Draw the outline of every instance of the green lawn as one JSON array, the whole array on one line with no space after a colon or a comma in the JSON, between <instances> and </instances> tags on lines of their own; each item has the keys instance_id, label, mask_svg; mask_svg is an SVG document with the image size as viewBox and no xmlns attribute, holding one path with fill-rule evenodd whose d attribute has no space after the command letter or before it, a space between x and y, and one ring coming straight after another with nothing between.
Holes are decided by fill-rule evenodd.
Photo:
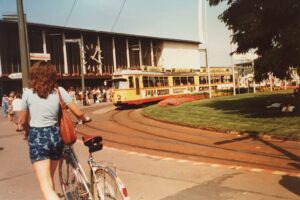
<instances>
[{"instance_id":1,"label":"green lawn","mask_svg":"<svg viewBox=\"0 0 300 200\"><path fill-rule=\"evenodd\" d=\"M218 98L195 101L177 106L173 106L161 107L157 105L149 106L143 110L143 114L149 117L165 121L174 122L195 127L208 128L225 131L231 130L240 132L269 134L276 135L282 135L290 137L295 137L300 136L300 100L292 97L292 91L281 91L279 92L251 94L246 94L234 96L218 97ZM283 113L280 108L265 108L269 105L276 102L281 103L289 103L293 105L299 104L292 113Z\"/></svg>"}]
</instances>

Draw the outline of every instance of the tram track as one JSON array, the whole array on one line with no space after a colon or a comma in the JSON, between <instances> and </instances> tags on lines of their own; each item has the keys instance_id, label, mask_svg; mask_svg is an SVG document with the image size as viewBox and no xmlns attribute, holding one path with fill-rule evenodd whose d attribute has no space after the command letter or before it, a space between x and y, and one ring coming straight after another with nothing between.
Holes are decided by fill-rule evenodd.
<instances>
[{"instance_id":1,"label":"tram track","mask_svg":"<svg viewBox=\"0 0 300 200\"><path fill-rule=\"evenodd\" d=\"M230 137L230 139L227 139L229 138L224 136L229 135L231 134L228 134L223 132L219 132L218 136L214 135L205 135L203 134L199 135L199 128L192 128L192 129L197 132L191 134L197 137L205 138L209 139L228 140L228 142L233 142L241 140L240 138L232 138L232 134ZM130 112L128 116L132 121L147 126L151 126L151 127L155 126L154 123L145 123L145 120L139 120L136 116L137 114L131 114L134 112L139 112L137 113L143 117L145 116L141 114L140 110L135 110L131 112ZM243 141L243 143L252 145L256 143L259 139L259 136L255 135L251 135L245 134L244 136L240 135L237 137L247 137L252 138L253 141ZM176 128L171 128L174 126L170 126L167 128L159 126L157 126L161 129L167 130L171 130L170 129L183 134L190 134L192 133L187 133L183 131L178 131L178 127L176 125ZM285 146L286 149L295 150L299 150L299 145L298 143L294 146ZM283 140L272 140L272 143L283 144ZM214 130L201 130L202 133L207 132L211 133ZM191 127L182 126L180 125L179 124L180 128L187 129L191 129L191 128ZM162 123L166 123L168 122L163 122L153 119L150 120L155 122Z\"/></svg>"},{"instance_id":2,"label":"tram track","mask_svg":"<svg viewBox=\"0 0 300 200\"><path fill-rule=\"evenodd\" d=\"M168 134L174 127L155 126L152 124L140 119L135 110L115 110L107 113L103 116L90 124L84 124L85 130L80 132L82 134L90 132L94 132L103 136L108 145L121 147L127 149L136 149L139 151L167 156L185 158L196 161L204 160L209 162L231 164L256 167L288 171L294 172L298 170L287 164L293 162L299 163L299 156L290 153L290 157L273 149L267 151L264 149L260 151L256 149L255 150L247 149L234 149L238 147L224 147L213 144L216 142L207 143L208 140L216 141L220 141L219 135L210 137L206 135L203 136L196 132L190 131L184 132L181 130L177 130L175 134ZM242 143L248 146L258 145L256 144L260 141L237 141L227 136L220 139L237 143ZM101 126L96 122L99 122L102 121ZM280 165L277 163L285 163L284 165ZM267 161L272 159L272 162Z\"/></svg>"},{"instance_id":3,"label":"tram track","mask_svg":"<svg viewBox=\"0 0 300 200\"><path fill-rule=\"evenodd\" d=\"M130 149L134 148L135 149L147 150L151 152L157 152L158 154L162 153L166 153L176 158L177 157L188 159L194 161L199 161L199 157L204 158L211 160L213 160L209 162L212 162L216 160L222 161L229 165L233 163L238 166L243 166L247 165L249 166L256 167L258 166L262 168L274 168L274 165L264 164L255 164L252 162L242 161L229 159L217 157L201 155L176 151L169 150L165 149L148 147L143 145L131 144L126 143L117 141L118 140L113 140L105 138L104 141L106 141L110 143L119 145L127 147L126 149L130 148ZM278 170L287 171L291 170L289 168L277 166L276 169ZM78 131L79 134L85 136L86 134ZM98 131L98 128L94 128L97 129Z\"/></svg>"},{"instance_id":4,"label":"tram track","mask_svg":"<svg viewBox=\"0 0 300 200\"><path fill-rule=\"evenodd\" d=\"M284 156L280 156L275 154L267 154L263 152L256 152L245 150L238 150L215 146L217 145L207 145L200 142L196 142L194 141L194 137L211 139L218 139L218 140L223 139L227 140L229 138L222 137L220 138L221 133L217 138L214 136L209 136L201 134L197 133L192 133L193 138L188 137L186 136L192 134L189 132L182 132L177 130L176 132L177 134L181 134L182 139L178 139L175 137L170 137L165 135L153 133L145 131L141 130L143 129L134 128L134 124L133 126L132 123L137 123L142 124L146 126L151 126L151 128L159 128L157 127L153 127L153 125L150 125L143 122L144 121L136 120L133 116L132 118L132 113L137 111L136 110L132 111L131 111L127 114L129 119L133 121L129 123L120 123L118 119L114 119L114 122L124 127L130 128L130 129L142 132L146 134L168 139L174 140L180 142L184 142L188 144L204 146L210 148L219 149L227 151L239 152L257 155L267 156L275 158L279 158L286 159ZM170 131L170 127L166 128L160 126L159 129ZM253 142L249 142L245 141L244 143L253 144ZM229 139L233 142L236 140L234 139ZM114 118L114 115L111 116Z\"/></svg>"}]
</instances>

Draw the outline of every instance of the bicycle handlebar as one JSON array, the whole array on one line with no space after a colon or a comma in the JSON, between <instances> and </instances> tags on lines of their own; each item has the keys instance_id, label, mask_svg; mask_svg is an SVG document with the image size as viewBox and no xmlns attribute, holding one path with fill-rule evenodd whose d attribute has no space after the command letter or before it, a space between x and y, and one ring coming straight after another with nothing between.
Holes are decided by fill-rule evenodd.
<instances>
[{"instance_id":1,"label":"bicycle handlebar","mask_svg":"<svg viewBox=\"0 0 300 200\"><path fill-rule=\"evenodd\" d=\"M79 125L91 122L93 120L89 117L85 117L85 119L83 120L79 119L75 122L74 123L75 128Z\"/></svg>"}]
</instances>

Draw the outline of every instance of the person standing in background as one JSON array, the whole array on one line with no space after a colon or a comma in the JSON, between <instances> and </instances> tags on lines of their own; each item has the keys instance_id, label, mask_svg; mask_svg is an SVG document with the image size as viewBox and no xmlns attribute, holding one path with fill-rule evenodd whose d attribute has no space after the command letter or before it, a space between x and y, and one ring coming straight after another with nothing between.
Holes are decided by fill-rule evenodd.
<instances>
[{"instance_id":1,"label":"person standing in background","mask_svg":"<svg viewBox=\"0 0 300 200\"><path fill-rule=\"evenodd\" d=\"M15 92L13 91L11 92L10 93L8 97L8 118L11 122L13 119L12 104L12 100L13 101L15 96Z\"/></svg>"},{"instance_id":2,"label":"person standing in background","mask_svg":"<svg viewBox=\"0 0 300 200\"><path fill-rule=\"evenodd\" d=\"M5 93L2 98L2 102L3 112L3 117L5 117L6 118L8 114L8 97Z\"/></svg>"}]
</instances>

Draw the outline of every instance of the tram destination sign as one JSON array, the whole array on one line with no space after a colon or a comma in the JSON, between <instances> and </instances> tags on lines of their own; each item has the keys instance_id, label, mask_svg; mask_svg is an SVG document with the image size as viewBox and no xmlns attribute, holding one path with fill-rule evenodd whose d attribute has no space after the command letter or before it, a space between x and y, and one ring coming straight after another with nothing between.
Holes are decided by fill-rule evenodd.
<instances>
[{"instance_id":1,"label":"tram destination sign","mask_svg":"<svg viewBox=\"0 0 300 200\"><path fill-rule=\"evenodd\" d=\"M161 90L157 90L157 95L165 95L169 94L169 89L159 89Z\"/></svg>"}]
</instances>

